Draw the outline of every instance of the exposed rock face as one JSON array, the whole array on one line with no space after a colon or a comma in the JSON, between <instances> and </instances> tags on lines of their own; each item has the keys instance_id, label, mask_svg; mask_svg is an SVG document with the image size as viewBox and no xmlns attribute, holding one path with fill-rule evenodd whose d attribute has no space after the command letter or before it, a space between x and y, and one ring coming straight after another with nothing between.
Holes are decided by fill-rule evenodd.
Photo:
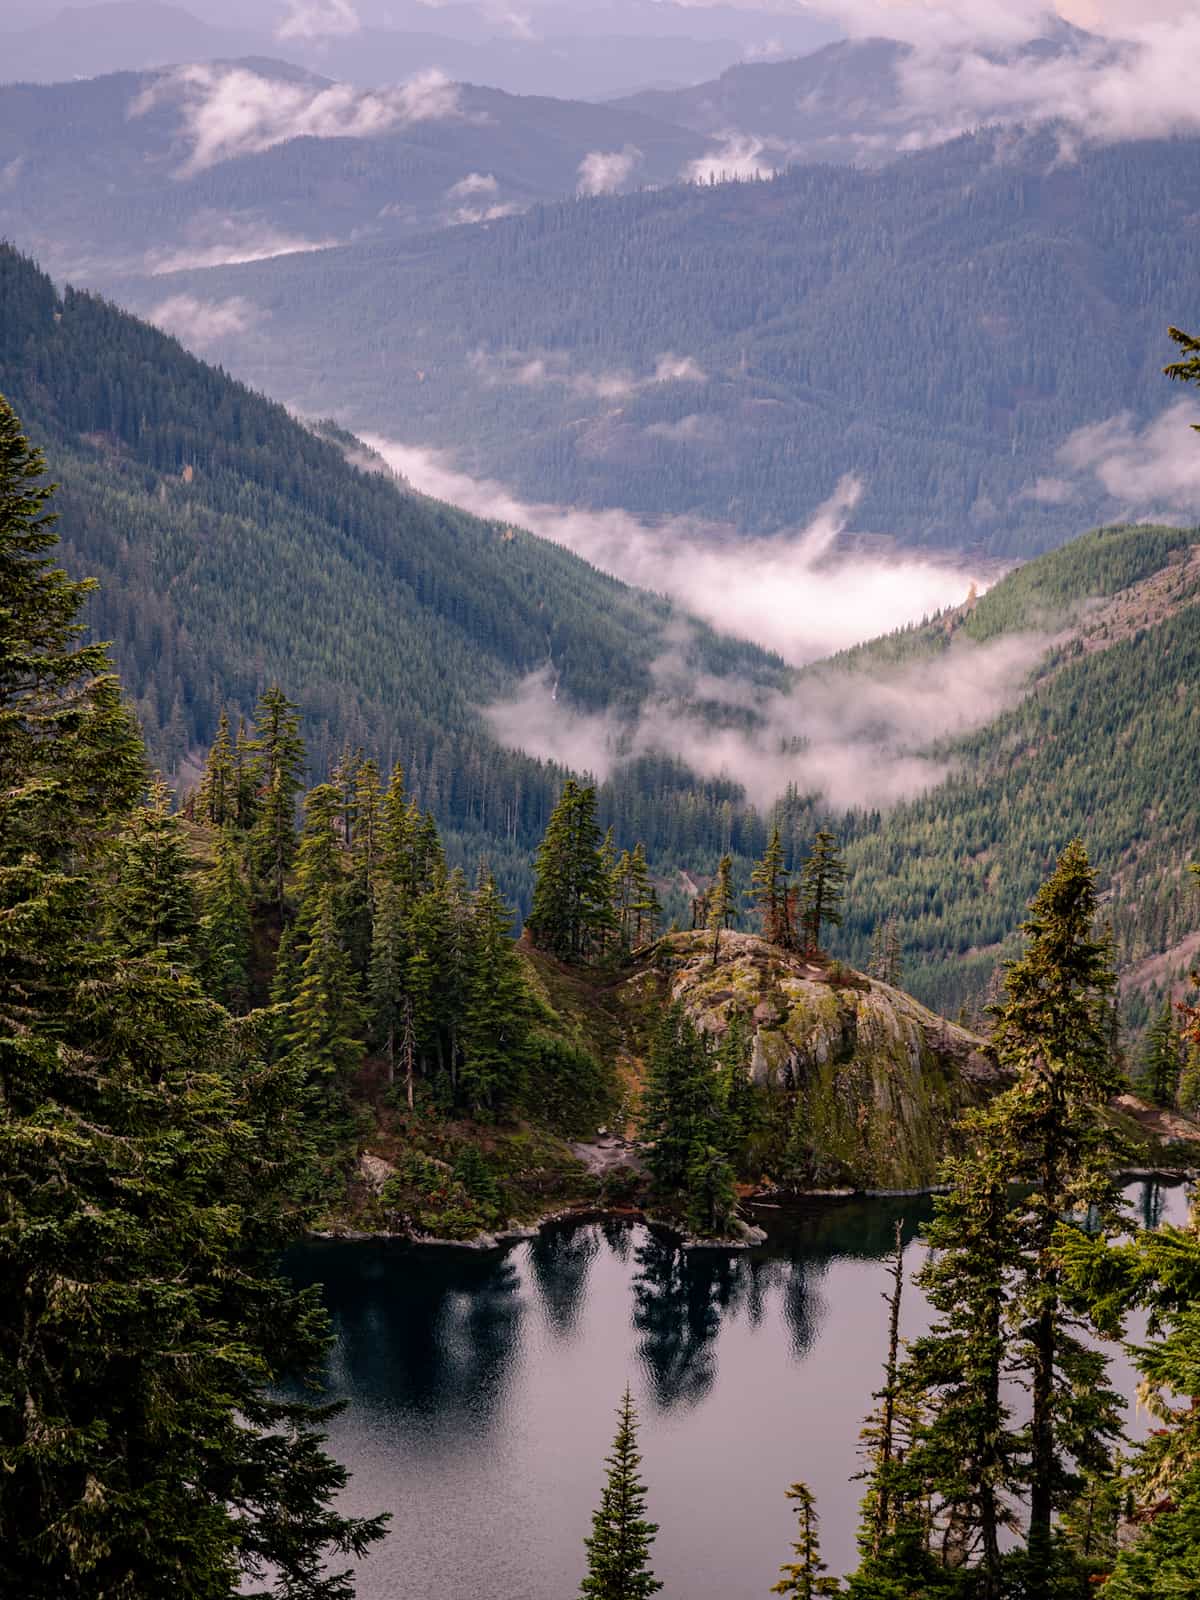
<instances>
[{"instance_id":1,"label":"exposed rock face","mask_svg":"<svg viewBox=\"0 0 1200 1600\"><path fill-rule=\"evenodd\" d=\"M723 933L716 965L711 960L711 935L668 935L657 948L655 965L695 1025L712 1035L722 1036L735 1016L742 1018L751 1042L748 1069L757 1083L798 1093L797 1128L810 1151L813 1182L846 1182L864 1187L907 1189L932 1184L955 1117L1001 1085L1001 1076L980 1038L932 1013L906 993L840 966L791 955L750 934ZM648 971L637 982L654 980Z\"/></svg>"}]
</instances>

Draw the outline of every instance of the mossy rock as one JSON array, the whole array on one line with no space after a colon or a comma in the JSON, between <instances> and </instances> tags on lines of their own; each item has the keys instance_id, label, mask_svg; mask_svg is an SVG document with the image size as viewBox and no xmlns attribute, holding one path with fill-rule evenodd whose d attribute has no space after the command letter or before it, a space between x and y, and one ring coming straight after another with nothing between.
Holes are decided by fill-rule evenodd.
<instances>
[{"instance_id":1,"label":"mossy rock","mask_svg":"<svg viewBox=\"0 0 1200 1600\"><path fill-rule=\"evenodd\" d=\"M709 934L675 934L660 942L657 965L668 985L670 999L680 1001L692 1022L710 1036L721 1037L735 1016L745 1017L752 1031L751 1074L757 1084L797 1097L796 1122L807 1150L807 1181L848 1183L859 1187L907 1189L933 1184L956 1117L1000 1086L1001 1077L981 1038L935 1015L906 993L821 959L808 960L773 947L753 935L724 933L715 964Z\"/></svg>"}]
</instances>

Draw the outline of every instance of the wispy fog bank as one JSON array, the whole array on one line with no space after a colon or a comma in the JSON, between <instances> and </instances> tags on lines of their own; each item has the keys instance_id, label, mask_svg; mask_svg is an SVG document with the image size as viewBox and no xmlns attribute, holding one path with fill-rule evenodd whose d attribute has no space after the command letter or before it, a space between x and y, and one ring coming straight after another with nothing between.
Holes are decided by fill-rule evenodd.
<instances>
[{"instance_id":1,"label":"wispy fog bank","mask_svg":"<svg viewBox=\"0 0 1200 1600\"><path fill-rule=\"evenodd\" d=\"M1015 701L1031 667L1050 642L1043 636L1008 637L979 647L961 638L935 658L884 671L812 666L786 692L706 673L698 663L690 625L681 622L653 668L653 690L635 718L581 711L559 694L554 662L526 678L513 698L484 709L493 733L504 744L603 777L624 761L653 751L678 756L701 775L731 777L761 806L767 806L790 785L823 795L831 807L890 806L940 781L950 769L945 759L927 754L932 742L980 726ZM364 441L414 488L560 543L626 581L663 593L725 631L741 634L801 665L966 599L974 576L951 561L927 561L908 553L838 556L835 546L862 494L858 480L846 478L802 533L750 540L681 518L650 525L620 510L595 512L521 502L501 485L457 472L442 454L367 435Z\"/></svg>"},{"instance_id":2,"label":"wispy fog bank","mask_svg":"<svg viewBox=\"0 0 1200 1600\"><path fill-rule=\"evenodd\" d=\"M626 582L672 597L683 607L728 632L742 634L796 664L815 660L964 600L973 584L982 588L981 575L952 560L896 551L834 559L832 549L862 494L858 480L846 477L807 527L798 533L743 539L732 530L681 517L650 524L621 509L596 511L523 502L501 484L457 471L448 453L404 445L368 434L364 440L417 489L481 515L518 525L565 547Z\"/></svg>"},{"instance_id":3,"label":"wispy fog bank","mask_svg":"<svg viewBox=\"0 0 1200 1600\"><path fill-rule=\"evenodd\" d=\"M1051 642L1044 636L1024 635L976 645L960 638L937 658L870 673L833 668L815 669L801 676L788 692L766 690L739 679L715 679L694 670L682 649L670 648L654 666L657 689L634 719L580 711L559 698L552 664L526 678L512 699L484 708L491 731L502 743L604 778L623 762L652 751L679 757L701 776L730 778L741 784L752 802L765 809L792 784L802 793L819 793L832 810L893 806L942 781L952 769L949 760L927 753L933 742L978 728L1017 701L1027 674Z\"/></svg>"}]
</instances>

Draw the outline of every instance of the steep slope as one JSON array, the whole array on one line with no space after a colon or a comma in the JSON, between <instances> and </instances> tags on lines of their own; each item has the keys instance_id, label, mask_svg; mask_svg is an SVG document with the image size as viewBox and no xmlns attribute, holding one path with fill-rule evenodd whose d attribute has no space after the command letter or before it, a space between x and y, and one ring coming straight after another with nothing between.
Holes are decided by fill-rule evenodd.
<instances>
[{"instance_id":1,"label":"steep slope","mask_svg":"<svg viewBox=\"0 0 1200 1600\"><path fill-rule=\"evenodd\" d=\"M1192 798L1198 777L1195 684L1200 668L1200 534L1197 530L1129 527L1100 530L1016 571L976 605L853 653L842 662L865 675L944 653L963 638L985 641L1042 629L1047 646L1019 703L996 720L940 751L954 766L950 779L888 814L859 817L850 823L853 876L843 945L851 959L866 961L873 932L886 917L894 918L905 948L905 979L927 1002L952 1013L962 1002L978 1006L1032 893L1067 840L1082 835L1099 872L1121 967L1133 969L1180 944L1200 923L1200 910L1183 868L1200 854L1200 831ZM1133 993L1156 993L1188 960L1183 947L1176 962L1150 968ZM1128 1013L1134 1022L1144 1018L1144 1001L1134 999Z\"/></svg>"},{"instance_id":2,"label":"steep slope","mask_svg":"<svg viewBox=\"0 0 1200 1600\"><path fill-rule=\"evenodd\" d=\"M241 375L309 406L335 406L350 425L441 448L455 446L462 469L508 481L530 499L629 508L647 515L693 513L763 532L803 524L847 473L864 482L855 525L921 543L1023 556L1054 546L1091 522L1185 506L1190 492L1170 466L1168 442L1136 432L1173 401L1161 380L1168 323L1187 323L1195 297L1189 219L1200 211L1200 169L1194 140L1089 147L1065 165L1054 136L984 132L871 173L844 168L798 168L770 182L675 187L637 195L581 201L404 245L374 244L122 286L121 297L145 310L170 292L246 306L248 327L210 346ZM1162 472L1136 471L1139 462L1163 460Z\"/></svg>"},{"instance_id":3,"label":"steep slope","mask_svg":"<svg viewBox=\"0 0 1200 1600\"><path fill-rule=\"evenodd\" d=\"M274 60L244 59L36 86L18 83L0 87L0 233L75 282L103 288L118 274L250 260L362 239L393 239L417 231L500 217L590 185L614 190L670 180L704 148L699 136L630 111L557 99L516 97L493 89L452 84L444 72L407 71L403 83L366 93Z\"/></svg>"},{"instance_id":4,"label":"steep slope","mask_svg":"<svg viewBox=\"0 0 1200 1600\"><path fill-rule=\"evenodd\" d=\"M157 760L173 772L208 745L222 701L249 713L260 689L276 678L303 707L315 768L323 768L344 742L364 744L384 762L403 757L421 800L451 829L472 831L522 878L509 892L528 888L527 848L539 838L561 775L493 743L477 708L532 669L551 662L564 694L593 707L635 703L651 687L650 665L678 618L668 604L609 579L556 546L413 495L382 472L352 465L344 452L355 440L318 437L275 405L186 354L176 342L98 299L69 291L60 299L48 278L10 249L0 249L0 387L48 455L58 481L64 564L102 580L91 618L98 633L117 642L116 656ZM781 666L751 646L700 629L696 647L714 671L738 670L778 682ZM708 798L693 796L715 828L724 794L715 785Z\"/></svg>"}]
</instances>

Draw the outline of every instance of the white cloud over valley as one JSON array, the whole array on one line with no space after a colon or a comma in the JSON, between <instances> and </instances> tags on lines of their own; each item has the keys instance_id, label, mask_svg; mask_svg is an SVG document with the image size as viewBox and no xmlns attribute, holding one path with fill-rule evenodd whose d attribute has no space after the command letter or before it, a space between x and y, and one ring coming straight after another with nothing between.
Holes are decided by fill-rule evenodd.
<instances>
[{"instance_id":1,"label":"white cloud over valley","mask_svg":"<svg viewBox=\"0 0 1200 1600\"><path fill-rule=\"evenodd\" d=\"M635 146L627 145L620 151L592 151L586 154L579 165L577 191L582 196L592 196L616 192L626 184L643 158L641 151Z\"/></svg>"},{"instance_id":2,"label":"white cloud over valley","mask_svg":"<svg viewBox=\"0 0 1200 1600\"><path fill-rule=\"evenodd\" d=\"M147 320L175 336L189 347L201 349L212 343L247 332L261 317L259 309L242 297L236 296L219 301L203 300L185 292L167 297L147 313Z\"/></svg>"}]
</instances>

